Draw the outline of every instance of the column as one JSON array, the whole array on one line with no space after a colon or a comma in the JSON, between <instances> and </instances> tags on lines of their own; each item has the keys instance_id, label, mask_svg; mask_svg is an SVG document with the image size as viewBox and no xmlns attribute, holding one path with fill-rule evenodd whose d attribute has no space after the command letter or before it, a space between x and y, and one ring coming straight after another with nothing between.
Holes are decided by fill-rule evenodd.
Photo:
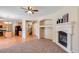
<instances>
[{"instance_id":1,"label":"column","mask_svg":"<svg viewBox=\"0 0 79 59\"><path fill-rule=\"evenodd\" d=\"M16 23L13 23L13 37L15 34L15 29Z\"/></svg>"},{"instance_id":2,"label":"column","mask_svg":"<svg viewBox=\"0 0 79 59\"><path fill-rule=\"evenodd\" d=\"M37 27L36 25L37 28L37 32L36 30L37 35L37 39L40 39L40 21L37 21Z\"/></svg>"},{"instance_id":3,"label":"column","mask_svg":"<svg viewBox=\"0 0 79 59\"><path fill-rule=\"evenodd\" d=\"M26 40L26 20L22 20L22 41L25 42Z\"/></svg>"}]
</instances>

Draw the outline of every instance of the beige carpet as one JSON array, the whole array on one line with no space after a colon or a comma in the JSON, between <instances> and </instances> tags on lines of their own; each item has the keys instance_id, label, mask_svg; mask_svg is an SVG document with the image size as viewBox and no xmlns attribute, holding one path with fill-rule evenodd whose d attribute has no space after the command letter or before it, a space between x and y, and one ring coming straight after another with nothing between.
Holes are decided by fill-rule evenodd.
<instances>
[{"instance_id":1,"label":"beige carpet","mask_svg":"<svg viewBox=\"0 0 79 59\"><path fill-rule=\"evenodd\" d=\"M3 49L0 50L0 53L66 53L66 52L53 42L51 40L45 39L41 39L39 40L33 40L23 43L18 44L9 48Z\"/></svg>"}]
</instances>

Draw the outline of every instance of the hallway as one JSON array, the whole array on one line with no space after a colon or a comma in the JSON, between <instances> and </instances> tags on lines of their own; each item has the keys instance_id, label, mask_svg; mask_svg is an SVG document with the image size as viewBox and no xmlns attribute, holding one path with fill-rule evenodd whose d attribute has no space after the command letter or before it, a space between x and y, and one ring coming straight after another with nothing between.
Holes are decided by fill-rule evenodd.
<instances>
[{"instance_id":1,"label":"hallway","mask_svg":"<svg viewBox=\"0 0 79 59\"><path fill-rule=\"evenodd\" d=\"M21 39L20 41L20 37L16 37L16 39L12 38L14 39L5 39L7 40L3 41L7 43L3 43L1 46L1 44L0 42L1 47L0 45L0 48L2 48L2 46L5 46L7 47L3 49L0 49L0 53L64 53L66 52L62 49L60 47L50 40L46 39L34 40L27 41L24 43L22 43ZM7 41L8 41L9 42L7 42Z\"/></svg>"}]
</instances>

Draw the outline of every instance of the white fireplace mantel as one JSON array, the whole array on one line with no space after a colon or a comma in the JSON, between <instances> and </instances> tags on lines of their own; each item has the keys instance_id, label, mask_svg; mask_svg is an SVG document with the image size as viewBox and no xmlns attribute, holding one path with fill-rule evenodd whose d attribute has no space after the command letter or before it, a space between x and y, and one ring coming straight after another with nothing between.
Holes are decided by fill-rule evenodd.
<instances>
[{"instance_id":1,"label":"white fireplace mantel","mask_svg":"<svg viewBox=\"0 0 79 59\"><path fill-rule=\"evenodd\" d=\"M74 25L70 22L66 22L68 23L64 23L58 24L56 26L56 31L63 31L69 34L72 34L72 25Z\"/></svg>"},{"instance_id":2,"label":"white fireplace mantel","mask_svg":"<svg viewBox=\"0 0 79 59\"><path fill-rule=\"evenodd\" d=\"M58 24L56 26L56 30L57 42L56 43L62 48L68 52L71 52L72 48L71 50L72 46L72 34L73 30L72 32L73 28L73 24L70 22L66 22L68 23L64 23ZM58 42L58 32L61 31L68 33L67 34L67 48L62 45Z\"/></svg>"}]
</instances>

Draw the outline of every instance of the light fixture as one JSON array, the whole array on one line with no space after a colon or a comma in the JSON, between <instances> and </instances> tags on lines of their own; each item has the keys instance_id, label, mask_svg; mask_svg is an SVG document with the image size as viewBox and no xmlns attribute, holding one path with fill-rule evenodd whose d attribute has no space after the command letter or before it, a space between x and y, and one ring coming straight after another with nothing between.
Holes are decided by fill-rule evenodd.
<instances>
[{"instance_id":1,"label":"light fixture","mask_svg":"<svg viewBox=\"0 0 79 59\"><path fill-rule=\"evenodd\" d=\"M33 13L38 12L38 10L33 8L34 7L29 6L26 8L27 7L22 7L23 10L24 8L25 13L31 14L35 14Z\"/></svg>"},{"instance_id":2,"label":"light fixture","mask_svg":"<svg viewBox=\"0 0 79 59\"><path fill-rule=\"evenodd\" d=\"M31 14L32 14L32 11L29 11L26 13Z\"/></svg>"},{"instance_id":3,"label":"light fixture","mask_svg":"<svg viewBox=\"0 0 79 59\"><path fill-rule=\"evenodd\" d=\"M4 24L12 24L12 22L4 22Z\"/></svg>"}]
</instances>

